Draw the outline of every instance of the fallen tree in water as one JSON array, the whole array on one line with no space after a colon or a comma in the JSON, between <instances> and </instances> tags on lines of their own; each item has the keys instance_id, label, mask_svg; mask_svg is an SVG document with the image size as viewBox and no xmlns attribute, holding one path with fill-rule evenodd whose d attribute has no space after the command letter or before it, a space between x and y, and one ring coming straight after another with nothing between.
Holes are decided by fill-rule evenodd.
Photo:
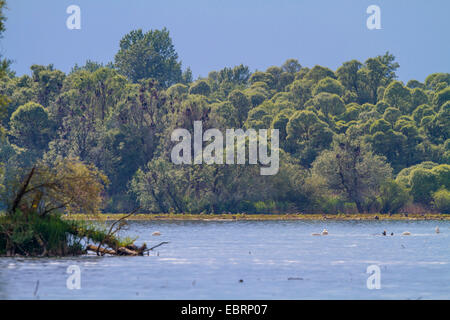
<instances>
[{"instance_id":1,"label":"fallen tree in water","mask_svg":"<svg viewBox=\"0 0 450 320\"><path fill-rule=\"evenodd\" d=\"M150 251L169 242L162 242L155 246L148 248L145 242L142 246L137 246L133 243L135 239L122 239L115 235L113 235L91 222L76 221L64 219L59 215L54 214L42 217L35 212L28 212L16 211L14 215L4 215L0 216L0 256L26 256L30 257L41 256L73 256L86 254L90 251L100 256L107 255L136 256L149 254Z\"/></svg>"},{"instance_id":2,"label":"fallen tree in water","mask_svg":"<svg viewBox=\"0 0 450 320\"><path fill-rule=\"evenodd\" d=\"M161 243L149 249L145 243L139 247L134 244L135 239L123 238L118 237L119 231L127 225L127 218L134 214L136 210L112 223L108 230L93 222L79 221L68 219L63 219L63 211L67 214L83 212L91 216L98 216L104 187L107 182L107 178L92 166L87 166L76 159L58 160L52 167L41 162L24 174L18 176L16 183L11 183L8 187L16 190L13 194L8 210L0 216L0 256L56 256L79 255L92 251L98 255L125 255L132 256L143 255L166 242Z\"/></svg>"},{"instance_id":3,"label":"fallen tree in water","mask_svg":"<svg viewBox=\"0 0 450 320\"><path fill-rule=\"evenodd\" d=\"M88 250L99 253L102 255L108 254L109 255L124 255L133 256L144 255L154 249L164 244L166 244L169 242L162 242L157 245L150 248L147 248L146 244L145 243L140 247L135 246L137 245L132 244L125 247L120 247L115 250L104 248L90 244L87 246L87 250Z\"/></svg>"}]
</instances>

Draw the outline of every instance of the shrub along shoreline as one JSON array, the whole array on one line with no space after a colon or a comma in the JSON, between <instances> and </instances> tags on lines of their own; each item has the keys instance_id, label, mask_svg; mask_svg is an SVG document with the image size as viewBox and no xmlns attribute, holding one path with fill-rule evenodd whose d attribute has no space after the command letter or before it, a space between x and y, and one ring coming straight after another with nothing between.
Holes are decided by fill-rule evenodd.
<instances>
[{"instance_id":1,"label":"shrub along shoreline","mask_svg":"<svg viewBox=\"0 0 450 320\"><path fill-rule=\"evenodd\" d=\"M60 214L42 215L34 211L23 211L17 210L14 214L0 213L0 256L10 257L15 256L31 257L70 256L77 256L86 254L90 251L99 255L143 255L149 251L145 243L140 248L133 244L135 240L127 237L122 238L118 236L118 232L126 223L127 215L124 215L111 224L109 228L103 227L93 221L83 220L74 220L62 219Z\"/></svg>"},{"instance_id":2,"label":"shrub along shoreline","mask_svg":"<svg viewBox=\"0 0 450 320\"><path fill-rule=\"evenodd\" d=\"M356 220L404 220L408 221L421 220L450 220L450 215L437 213L417 214L397 214L393 215L385 214L300 214L213 214L170 214L163 213L159 214L136 214L130 217L126 220L133 221L178 221L182 220L187 221L233 221L238 220L249 221L278 220L343 220L347 221ZM119 219L126 214L101 214L94 217L90 217L80 214L74 214L76 215L64 216L64 219L78 221L88 220L93 221L110 221Z\"/></svg>"}]
</instances>

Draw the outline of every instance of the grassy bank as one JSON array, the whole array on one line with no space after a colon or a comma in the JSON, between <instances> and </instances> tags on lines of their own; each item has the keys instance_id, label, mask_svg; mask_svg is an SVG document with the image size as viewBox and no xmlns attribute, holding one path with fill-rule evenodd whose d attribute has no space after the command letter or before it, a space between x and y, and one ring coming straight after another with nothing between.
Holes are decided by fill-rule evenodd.
<instances>
[{"instance_id":1,"label":"grassy bank","mask_svg":"<svg viewBox=\"0 0 450 320\"><path fill-rule=\"evenodd\" d=\"M383 214L310 214L236 214L135 214L126 220L159 221L229 221L237 220L250 221L273 220L408 220L450 220L450 215L430 213L428 214L397 214L393 215ZM74 220L116 220L126 215L124 214L102 214L94 218L80 214L76 215L66 216L65 219Z\"/></svg>"},{"instance_id":2,"label":"grassy bank","mask_svg":"<svg viewBox=\"0 0 450 320\"><path fill-rule=\"evenodd\" d=\"M43 216L32 211L28 212L22 212L18 210L13 214L0 213L0 256L27 256L31 257L40 256L75 256L86 254L89 248L101 248L93 251L117 254L118 249L133 246L133 239L126 238L122 239L115 234L118 229L112 229L108 230L97 225L94 221L83 220L79 219L77 220L61 219L61 214L55 214Z\"/></svg>"}]
</instances>

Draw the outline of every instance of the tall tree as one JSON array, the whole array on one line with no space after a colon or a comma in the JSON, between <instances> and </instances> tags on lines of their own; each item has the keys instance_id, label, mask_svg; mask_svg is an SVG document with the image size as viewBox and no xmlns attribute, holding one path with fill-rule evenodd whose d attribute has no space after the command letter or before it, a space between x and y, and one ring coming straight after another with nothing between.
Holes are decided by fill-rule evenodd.
<instances>
[{"instance_id":1,"label":"tall tree","mask_svg":"<svg viewBox=\"0 0 450 320\"><path fill-rule=\"evenodd\" d=\"M132 31L123 37L120 42L120 49L115 57L115 63L119 71L130 79L131 81L136 82L142 79L153 78L157 80L163 87L167 87L182 80L181 62L178 60L178 56L173 45L167 29L163 28L162 30L151 30L145 33L140 29Z\"/></svg>"},{"instance_id":2,"label":"tall tree","mask_svg":"<svg viewBox=\"0 0 450 320\"><path fill-rule=\"evenodd\" d=\"M324 181L326 186L333 192L341 193L347 197L350 201L354 202L359 213L365 212L368 208L369 203L374 200L379 193L381 185L386 181L391 178L392 168L385 162L384 158L373 154L368 145L361 143L360 139L353 137L340 135L336 137L333 145L333 149L325 151L319 156L313 164L313 175Z\"/></svg>"},{"instance_id":3,"label":"tall tree","mask_svg":"<svg viewBox=\"0 0 450 320\"><path fill-rule=\"evenodd\" d=\"M0 38L5 29L5 24L6 18L3 11L6 6L5 0L0 0ZM6 107L8 102L8 98L0 94L0 120L3 118L6 112ZM0 54L0 79L4 77L9 64L8 60L4 59L3 60ZM0 192L3 188L2 182L3 178L3 166L0 162ZM6 133L5 129L2 126L0 121L0 144L2 141Z\"/></svg>"}]
</instances>

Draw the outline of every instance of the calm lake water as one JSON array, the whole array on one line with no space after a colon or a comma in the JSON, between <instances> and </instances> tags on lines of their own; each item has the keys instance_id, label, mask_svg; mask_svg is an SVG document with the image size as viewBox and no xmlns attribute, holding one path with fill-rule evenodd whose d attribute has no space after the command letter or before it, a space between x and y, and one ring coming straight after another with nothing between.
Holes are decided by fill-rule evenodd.
<instances>
[{"instance_id":1,"label":"calm lake water","mask_svg":"<svg viewBox=\"0 0 450 320\"><path fill-rule=\"evenodd\" d=\"M160 222L130 222L129 228L123 235L139 237L137 243L146 242L151 246L165 240L171 242L158 248L147 257L108 257L86 256L75 258L0 258L0 299L450 299L450 221L416 221L412 222L388 221L341 221L246 221L218 222L214 221ZM67 269L71 265L78 265L81 271L81 290L69 290L66 285ZM366 283L368 276L367 269L369 265L379 265L381 272L381 289L368 290ZM329 236L312 236L311 233L321 232L324 227L329 231ZM394 231L394 236L381 236L384 229L389 233ZM402 231L411 231L411 236L401 236ZM155 230L161 231L161 236L151 236ZM440 234L434 233L437 225L440 229Z\"/></svg>"}]
</instances>

